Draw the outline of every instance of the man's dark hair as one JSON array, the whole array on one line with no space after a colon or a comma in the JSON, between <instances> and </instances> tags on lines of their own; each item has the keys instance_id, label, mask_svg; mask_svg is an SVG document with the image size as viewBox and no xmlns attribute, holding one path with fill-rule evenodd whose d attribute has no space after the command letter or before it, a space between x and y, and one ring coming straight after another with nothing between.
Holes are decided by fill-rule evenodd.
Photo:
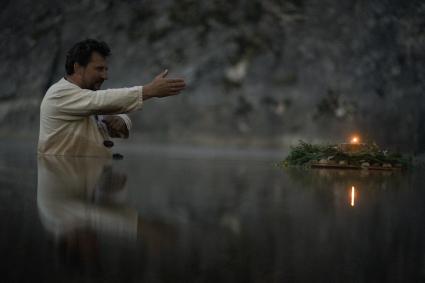
<instances>
[{"instance_id":1,"label":"man's dark hair","mask_svg":"<svg viewBox=\"0 0 425 283\"><path fill-rule=\"evenodd\" d=\"M82 66L87 66L90 60L92 52L97 52L101 55L106 58L110 55L110 48L105 42L92 39L87 39L77 43L68 51L66 58L65 68L68 75L74 74L74 63L78 63Z\"/></svg>"}]
</instances>

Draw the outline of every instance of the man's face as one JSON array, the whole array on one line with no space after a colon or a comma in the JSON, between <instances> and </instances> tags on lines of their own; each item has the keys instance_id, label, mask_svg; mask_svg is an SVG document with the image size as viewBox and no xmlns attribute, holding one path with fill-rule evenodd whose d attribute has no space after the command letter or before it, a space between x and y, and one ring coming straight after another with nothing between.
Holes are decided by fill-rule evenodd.
<instances>
[{"instance_id":1,"label":"man's face","mask_svg":"<svg viewBox=\"0 0 425 283\"><path fill-rule=\"evenodd\" d=\"M86 67L82 68L82 80L83 88L93 90L99 90L103 82L108 79L107 74L108 68L106 59L100 54L96 52L93 52L90 60Z\"/></svg>"}]
</instances>

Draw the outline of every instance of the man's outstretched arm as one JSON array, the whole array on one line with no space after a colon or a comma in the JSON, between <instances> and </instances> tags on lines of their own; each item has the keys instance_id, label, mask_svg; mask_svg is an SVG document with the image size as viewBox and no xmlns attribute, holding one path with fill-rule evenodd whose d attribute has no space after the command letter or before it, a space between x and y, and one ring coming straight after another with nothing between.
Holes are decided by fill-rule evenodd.
<instances>
[{"instance_id":1,"label":"man's outstretched arm","mask_svg":"<svg viewBox=\"0 0 425 283\"><path fill-rule=\"evenodd\" d=\"M77 86L73 89L68 90L52 97L56 108L64 114L74 116L105 115L125 113L131 112L140 108L143 101L155 97L160 98L179 94L185 87L185 83L183 79L170 79L166 78L168 71L166 70L157 76L149 83L144 86L139 86L128 88L100 90L94 91L87 89L82 89Z\"/></svg>"}]
</instances>

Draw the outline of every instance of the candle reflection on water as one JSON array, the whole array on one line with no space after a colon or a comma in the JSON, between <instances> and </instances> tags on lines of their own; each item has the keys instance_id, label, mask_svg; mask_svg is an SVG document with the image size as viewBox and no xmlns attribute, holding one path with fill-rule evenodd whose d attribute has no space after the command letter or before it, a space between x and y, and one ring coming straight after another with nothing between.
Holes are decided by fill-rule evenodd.
<instances>
[{"instance_id":1,"label":"candle reflection on water","mask_svg":"<svg viewBox=\"0 0 425 283\"><path fill-rule=\"evenodd\" d=\"M355 188L356 187L352 186L351 191L351 206L354 207L355 205Z\"/></svg>"}]
</instances>

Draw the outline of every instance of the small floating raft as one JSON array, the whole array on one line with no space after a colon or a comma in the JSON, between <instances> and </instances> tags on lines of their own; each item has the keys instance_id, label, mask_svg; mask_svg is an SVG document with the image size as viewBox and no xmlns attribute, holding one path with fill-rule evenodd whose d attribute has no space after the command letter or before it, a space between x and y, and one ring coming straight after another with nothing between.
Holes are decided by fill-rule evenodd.
<instances>
[{"instance_id":1,"label":"small floating raft","mask_svg":"<svg viewBox=\"0 0 425 283\"><path fill-rule=\"evenodd\" d=\"M375 143L369 144L356 142L354 143L344 143L336 145L315 145L300 141L299 145L291 148L289 155L281 162L281 166L307 166L311 168L338 169L370 170L389 171L399 171L408 168L412 165L412 159L408 158L396 153L391 153L386 150L381 150Z\"/></svg>"},{"instance_id":2,"label":"small floating raft","mask_svg":"<svg viewBox=\"0 0 425 283\"><path fill-rule=\"evenodd\" d=\"M398 171L402 169L401 167L379 166L366 166L350 165L330 164L320 164L320 162L314 162L311 164L311 168L315 168L336 169L342 169L363 170L370 170L391 171Z\"/></svg>"}]
</instances>

